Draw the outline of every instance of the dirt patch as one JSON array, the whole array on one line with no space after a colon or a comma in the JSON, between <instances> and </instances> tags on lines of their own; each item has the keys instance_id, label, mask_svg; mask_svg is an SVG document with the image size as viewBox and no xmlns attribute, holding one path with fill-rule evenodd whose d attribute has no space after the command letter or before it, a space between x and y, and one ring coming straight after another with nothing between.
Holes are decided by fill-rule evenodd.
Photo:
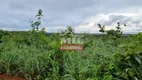
<instances>
[{"instance_id":1,"label":"dirt patch","mask_svg":"<svg viewBox=\"0 0 142 80\"><path fill-rule=\"evenodd\" d=\"M27 80L23 78L18 76L9 76L5 74L1 75L0 76L0 80Z\"/></svg>"}]
</instances>

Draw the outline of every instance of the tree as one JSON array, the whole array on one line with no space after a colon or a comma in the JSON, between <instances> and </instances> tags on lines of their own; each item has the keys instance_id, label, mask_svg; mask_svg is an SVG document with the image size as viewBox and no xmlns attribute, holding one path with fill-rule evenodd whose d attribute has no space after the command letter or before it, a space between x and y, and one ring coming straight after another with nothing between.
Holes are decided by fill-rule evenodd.
<instances>
[{"instance_id":1,"label":"tree","mask_svg":"<svg viewBox=\"0 0 142 80\"><path fill-rule=\"evenodd\" d=\"M71 26L67 26L67 29L60 29L59 31L61 34L61 36L66 37L70 37L74 35L74 28Z\"/></svg>"},{"instance_id":2,"label":"tree","mask_svg":"<svg viewBox=\"0 0 142 80\"><path fill-rule=\"evenodd\" d=\"M31 22L32 30L33 31L38 31L39 29L40 24L41 26L41 17L44 15L42 14L43 12L40 8L39 10L35 17L38 19L36 20Z\"/></svg>"},{"instance_id":3,"label":"tree","mask_svg":"<svg viewBox=\"0 0 142 80\"><path fill-rule=\"evenodd\" d=\"M122 36L122 32L120 26L120 22L117 22L116 30L113 29L109 30L105 30L105 26L103 26L100 24L98 24L99 29L100 28L99 32L103 32L102 33L106 32L107 34L108 35L118 38ZM126 26L126 24L123 25Z\"/></svg>"},{"instance_id":4,"label":"tree","mask_svg":"<svg viewBox=\"0 0 142 80\"><path fill-rule=\"evenodd\" d=\"M105 27L106 26L102 26L101 24L98 24L99 29L100 28L99 32L103 32L104 34L105 30L104 31Z\"/></svg>"}]
</instances>

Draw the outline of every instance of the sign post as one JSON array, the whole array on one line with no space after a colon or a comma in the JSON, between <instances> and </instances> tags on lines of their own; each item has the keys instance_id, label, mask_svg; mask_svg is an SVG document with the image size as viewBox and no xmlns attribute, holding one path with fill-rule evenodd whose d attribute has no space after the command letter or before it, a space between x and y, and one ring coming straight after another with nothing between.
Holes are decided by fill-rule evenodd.
<instances>
[{"instance_id":1,"label":"sign post","mask_svg":"<svg viewBox=\"0 0 142 80\"><path fill-rule=\"evenodd\" d=\"M80 51L84 50L83 39L82 40L83 36L79 35L75 35L77 36L68 37L64 38L65 37L61 38L61 41L60 50L65 51Z\"/></svg>"}]
</instances>

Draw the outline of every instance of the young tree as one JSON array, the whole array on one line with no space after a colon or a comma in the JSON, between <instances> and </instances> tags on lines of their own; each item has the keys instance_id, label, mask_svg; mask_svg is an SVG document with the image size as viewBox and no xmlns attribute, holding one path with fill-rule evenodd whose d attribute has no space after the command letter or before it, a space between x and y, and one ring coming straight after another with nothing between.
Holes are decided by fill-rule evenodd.
<instances>
[{"instance_id":1,"label":"young tree","mask_svg":"<svg viewBox=\"0 0 142 80\"><path fill-rule=\"evenodd\" d=\"M98 24L99 29L100 28L99 32L103 32L102 33L106 32L108 34L106 35L114 36L118 38L121 37L122 33L120 26L120 22L117 22L116 30L113 29L109 30L105 30L105 26L103 26L100 24ZM123 25L126 26L126 24Z\"/></svg>"},{"instance_id":2,"label":"young tree","mask_svg":"<svg viewBox=\"0 0 142 80\"><path fill-rule=\"evenodd\" d=\"M70 37L74 35L75 34L74 31L75 31L73 27L71 26L67 26L67 29L60 29L59 32L60 34L61 32L61 36L66 37Z\"/></svg>"},{"instance_id":3,"label":"young tree","mask_svg":"<svg viewBox=\"0 0 142 80\"><path fill-rule=\"evenodd\" d=\"M35 17L38 19L36 20L31 22L32 31L38 31L39 29L40 24L41 26L41 17L44 15L42 14L43 12L40 8L39 10Z\"/></svg>"},{"instance_id":4,"label":"young tree","mask_svg":"<svg viewBox=\"0 0 142 80\"><path fill-rule=\"evenodd\" d=\"M104 33L105 32L104 28L105 30L105 26L103 26L100 24L98 24L98 27L101 29L98 31Z\"/></svg>"}]
</instances>

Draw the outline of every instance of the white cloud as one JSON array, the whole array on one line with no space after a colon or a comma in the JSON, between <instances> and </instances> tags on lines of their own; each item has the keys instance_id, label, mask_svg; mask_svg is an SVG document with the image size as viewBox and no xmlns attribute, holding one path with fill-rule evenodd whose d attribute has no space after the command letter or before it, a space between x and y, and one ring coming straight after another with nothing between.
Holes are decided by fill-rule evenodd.
<instances>
[{"instance_id":1,"label":"white cloud","mask_svg":"<svg viewBox=\"0 0 142 80\"><path fill-rule=\"evenodd\" d=\"M99 32L99 28L98 28L97 24L100 24L105 25L106 29L106 30L115 29L115 26L117 26L117 22L120 22L121 24L122 31L125 33L135 32L139 32L142 31L142 21L141 23L142 19L142 14L128 13L112 13L108 14L100 14L93 17L91 17L86 21L82 24L77 26L76 28L77 32L83 31L84 32L97 33ZM125 27L124 24L128 25ZM125 21L126 20L128 21Z\"/></svg>"}]
</instances>

